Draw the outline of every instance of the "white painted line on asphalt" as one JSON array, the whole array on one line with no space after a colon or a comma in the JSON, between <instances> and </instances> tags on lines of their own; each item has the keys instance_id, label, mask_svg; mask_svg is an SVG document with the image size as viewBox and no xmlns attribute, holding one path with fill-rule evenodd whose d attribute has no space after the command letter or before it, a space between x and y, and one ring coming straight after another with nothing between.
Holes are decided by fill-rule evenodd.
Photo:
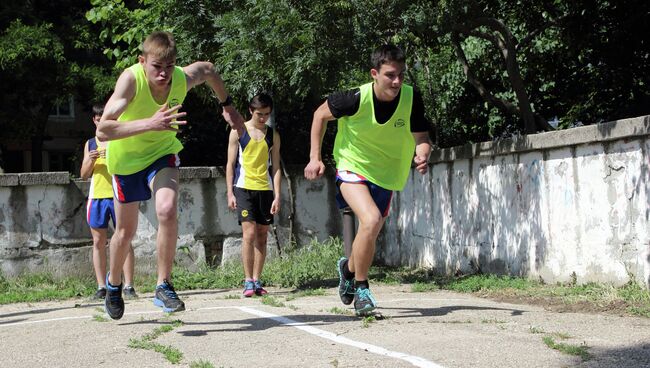
<instances>
[{"instance_id":1,"label":"white painted line on asphalt","mask_svg":"<svg viewBox=\"0 0 650 368\"><path fill-rule=\"evenodd\" d=\"M342 344L347 345L373 353L406 361L417 367L430 368L442 368L442 366L427 360L423 358L399 352L391 351L381 347L357 341L326 331L310 326L304 323L295 321L291 319L248 307L239 307L238 309L247 313L262 317L271 319L284 325L291 326L316 336Z\"/></svg>"}]
</instances>

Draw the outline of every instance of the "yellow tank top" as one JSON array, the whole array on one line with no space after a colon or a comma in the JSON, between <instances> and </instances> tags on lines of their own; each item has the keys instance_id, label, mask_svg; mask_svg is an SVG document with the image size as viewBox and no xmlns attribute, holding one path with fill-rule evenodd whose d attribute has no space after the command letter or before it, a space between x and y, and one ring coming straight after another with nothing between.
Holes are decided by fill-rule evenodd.
<instances>
[{"instance_id":1,"label":"yellow tank top","mask_svg":"<svg viewBox=\"0 0 650 368\"><path fill-rule=\"evenodd\" d=\"M161 157L170 154L176 154L181 151L183 147L181 143L176 137L176 132L170 131L151 131L121 139L109 141L107 145L107 164L109 173L113 174L128 175L141 171ZM127 109L119 116L118 121L125 122L149 118L162 107L153 99L142 64L138 63L127 69L136 77L136 92L133 100L129 102ZM187 83L185 74L182 68L177 66L173 73L170 91L166 102L171 107L182 103L187 93Z\"/></svg>"},{"instance_id":2,"label":"yellow tank top","mask_svg":"<svg viewBox=\"0 0 650 368\"><path fill-rule=\"evenodd\" d=\"M262 139L256 140L251 137L247 129L239 140L239 148L236 168L235 171L234 185L237 187L252 190L261 190L259 191L273 190L270 172L271 163L270 158L270 153L273 143L273 129L267 126L265 135Z\"/></svg>"},{"instance_id":3,"label":"yellow tank top","mask_svg":"<svg viewBox=\"0 0 650 368\"><path fill-rule=\"evenodd\" d=\"M94 199L113 198L112 181L111 175L108 172L105 158L100 156L95 160L88 198ZM101 147L97 144L96 138L88 139L88 150L105 150L105 148Z\"/></svg>"}]
</instances>

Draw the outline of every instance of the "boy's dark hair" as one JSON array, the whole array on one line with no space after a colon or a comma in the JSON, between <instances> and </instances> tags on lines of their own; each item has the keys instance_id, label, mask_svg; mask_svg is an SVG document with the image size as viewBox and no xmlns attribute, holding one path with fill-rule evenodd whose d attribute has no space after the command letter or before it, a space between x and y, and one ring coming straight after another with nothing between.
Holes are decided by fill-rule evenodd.
<instances>
[{"instance_id":1,"label":"boy's dark hair","mask_svg":"<svg viewBox=\"0 0 650 368\"><path fill-rule=\"evenodd\" d=\"M102 116L104 111L104 105L102 104L94 104L92 107L93 116Z\"/></svg>"},{"instance_id":2,"label":"boy's dark hair","mask_svg":"<svg viewBox=\"0 0 650 368\"><path fill-rule=\"evenodd\" d=\"M273 101L271 97L271 96L265 93L260 93L256 95L250 100L249 107L252 110L264 108L269 107L272 111L273 109Z\"/></svg>"},{"instance_id":3,"label":"boy's dark hair","mask_svg":"<svg viewBox=\"0 0 650 368\"><path fill-rule=\"evenodd\" d=\"M382 65L391 62L405 63L405 55L403 51L398 47L394 45L390 44L386 44L376 48L373 52L371 58L371 64L373 69L379 70Z\"/></svg>"}]
</instances>

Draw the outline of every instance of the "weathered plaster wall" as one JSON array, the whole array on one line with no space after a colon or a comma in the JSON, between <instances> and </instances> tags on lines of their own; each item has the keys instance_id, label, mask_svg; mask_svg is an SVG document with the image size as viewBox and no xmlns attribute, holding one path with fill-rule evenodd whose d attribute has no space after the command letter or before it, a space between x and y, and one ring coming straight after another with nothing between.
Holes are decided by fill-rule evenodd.
<instances>
[{"instance_id":1,"label":"weathered plaster wall","mask_svg":"<svg viewBox=\"0 0 650 368\"><path fill-rule=\"evenodd\" d=\"M539 277L549 282L566 281L576 277L579 282L604 281L622 284L633 278L646 285L650 284L649 208L648 135L650 124L649 116L599 125L528 136L511 141L495 143L490 142L434 152L431 159L431 172L426 176L412 175L406 189L395 198L393 211L387 223L378 258L388 264L432 267L446 274L481 272Z\"/></svg>"}]
</instances>

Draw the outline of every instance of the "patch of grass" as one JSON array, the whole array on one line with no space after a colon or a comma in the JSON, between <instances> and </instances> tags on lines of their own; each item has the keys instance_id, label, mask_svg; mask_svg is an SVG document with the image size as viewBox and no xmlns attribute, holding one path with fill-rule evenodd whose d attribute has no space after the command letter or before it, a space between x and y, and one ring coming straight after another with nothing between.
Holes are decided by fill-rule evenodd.
<instances>
[{"instance_id":1,"label":"patch of grass","mask_svg":"<svg viewBox=\"0 0 650 368\"><path fill-rule=\"evenodd\" d=\"M91 295L96 291L96 287L94 279L89 276L84 278L76 277L55 278L51 273L39 273L35 274L28 274L15 278L6 278L0 275L0 304L6 304L20 302L32 302L48 300L58 300Z\"/></svg>"},{"instance_id":2,"label":"patch of grass","mask_svg":"<svg viewBox=\"0 0 650 368\"><path fill-rule=\"evenodd\" d=\"M411 291L414 292L428 292L432 291L439 290L439 286L434 283L429 283L419 282L420 281L413 283L411 286Z\"/></svg>"},{"instance_id":3,"label":"patch of grass","mask_svg":"<svg viewBox=\"0 0 650 368\"><path fill-rule=\"evenodd\" d=\"M351 316L355 314L351 311L351 310L338 307L333 307L327 310L327 312L334 314L342 315L346 315Z\"/></svg>"},{"instance_id":4,"label":"patch of grass","mask_svg":"<svg viewBox=\"0 0 650 368\"><path fill-rule=\"evenodd\" d=\"M278 299L272 296L266 295L264 295L261 299L261 303L267 305L275 307L283 307L288 308L293 310L297 310L299 308L298 307L288 304L286 304L282 302Z\"/></svg>"},{"instance_id":5,"label":"patch of grass","mask_svg":"<svg viewBox=\"0 0 650 368\"><path fill-rule=\"evenodd\" d=\"M179 363L183 357L183 353L177 348L156 343L154 340L164 333L172 331L175 328L180 326L184 323L179 320L173 320L170 324L164 325L155 329L151 333L143 335L140 339L130 338L128 346L129 347L136 349L152 350L159 353L163 354L167 360L173 364Z\"/></svg>"},{"instance_id":6,"label":"patch of grass","mask_svg":"<svg viewBox=\"0 0 650 368\"><path fill-rule=\"evenodd\" d=\"M190 368L214 368L214 366L212 363L202 360L198 360L200 361L195 361L190 363Z\"/></svg>"},{"instance_id":7,"label":"patch of grass","mask_svg":"<svg viewBox=\"0 0 650 368\"><path fill-rule=\"evenodd\" d=\"M109 320L106 318L102 315L93 315L93 320L99 322L106 322Z\"/></svg>"},{"instance_id":8,"label":"patch of grass","mask_svg":"<svg viewBox=\"0 0 650 368\"><path fill-rule=\"evenodd\" d=\"M530 289L539 285L539 282L533 281L527 279L492 275L475 275L462 278L448 280L444 285L444 289L462 292L475 292L483 290L497 290L508 289L523 290Z\"/></svg>"},{"instance_id":9,"label":"patch of grass","mask_svg":"<svg viewBox=\"0 0 650 368\"><path fill-rule=\"evenodd\" d=\"M574 345L563 343L558 343L550 336L545 336L542 341L550 348L561 352L567 354L581 357L582 361L588 361L591 357L588 351L589 347L584 344L578 345Z\"/></svg>"},{"instance_id":10,"label":"patch of grass","mask_svg":"<svg viewBox=\"0 0 650 368\"><path fill-rule=\"evenodd\" d=\"M240 295L236 294L228 294L223 297L223 298L227 300L230 299L241 299Z\"/></svg>"},{"instance_id":11,"label":"patch of grass","mask_svg":"<svg viewBox=\"0 0 650 368\"><path fill-rule=\"evenodd\" d=\"M552 333L552 335L562 340L566 340L571 338L571 335L567 334L568 333L554 332L556 333Z\"/></svg>"},{"instance_id":12,"label":"patch of grass","mask_svg":"<svg viewBox=\"0 0 650 368\"><path fill-rule=\"evenodd\" d=\"M538 327L532 326L529 328L529 332L535 334L541 334L545 333L545 331Z\"/></svg>"},{"instance_id":13,"label":"patch of grass","mask_svg":"<svg viewBox=\"0 0 650 368\"><path fill-rule=\"evenodd\" d=\"M375 316L371 315L369 316L367 316L363 317L362 322L362 327L365 328L369 328L372 323L376 322L376 320Z\"/></svg>"},{"instance_id":14,"label":"patch of grass","mask_svg":"<svg viewBox=\"0 0 650 368\"><path fill-rule=\"evenodd\" d=\"M275 297L267 295L264 295L261 299L261 303L267 305L275 307L285 307L286 305Z\"/></svg>"},{"instance_id":15,"label":"patch of grass","mask_svg":"<svg viewBox=\"0 0 650 368\"><path fill-rule=\"evenodd\" d=\"M289 251L280 258L271 259L265 266L264 271L264 279L267 283L284 287L293 287L298 288L313 287L330 287L338 285L338 274L335 266L337 261L343 254L343 243L337 238L331 238L321 244L315 240L309 244L300 248Z\"/></svg>"}]
</instances>

